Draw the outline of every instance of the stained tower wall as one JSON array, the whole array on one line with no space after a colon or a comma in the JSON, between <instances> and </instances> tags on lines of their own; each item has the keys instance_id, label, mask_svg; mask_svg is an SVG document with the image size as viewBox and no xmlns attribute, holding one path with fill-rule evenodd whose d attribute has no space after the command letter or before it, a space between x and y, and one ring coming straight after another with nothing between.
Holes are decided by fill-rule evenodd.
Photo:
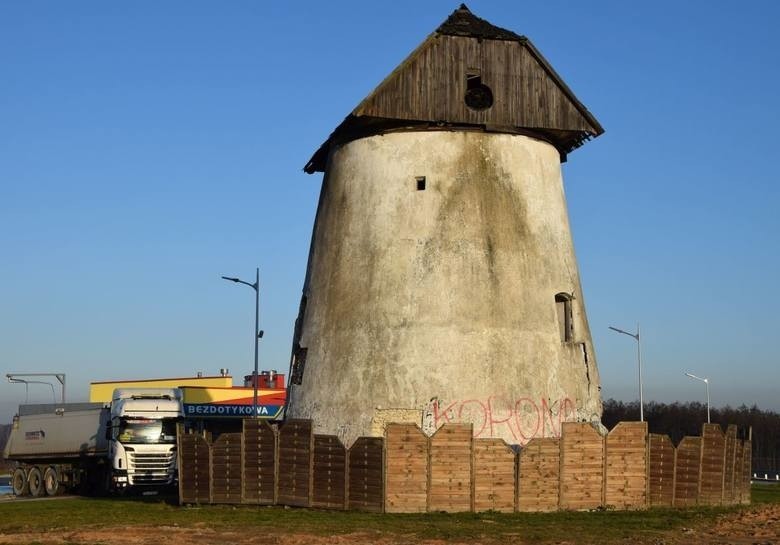
<instances>
[{"instance_id":1,"label":"stained tower wall","mask_svg":"<svg viewBox=\"0 0 780 545\"><path fill-rule=\"evenodd\" d=\"M346 445L361 435L382 435L384 421L414 421L429 433L447 422L473 423L474 436L502 438L509 444L523 444L535 437L559 436L562 421L599 420L601 413L599 378L568 220L558 151L546 142L526 136L475 131L397 131L358 139L333 148L329 157L316 221L304 295L306 299L298 341L307 351L300 385L291 385L289 417L314 419L317 433L337 434Z\"/></svg>"}]
</instances>

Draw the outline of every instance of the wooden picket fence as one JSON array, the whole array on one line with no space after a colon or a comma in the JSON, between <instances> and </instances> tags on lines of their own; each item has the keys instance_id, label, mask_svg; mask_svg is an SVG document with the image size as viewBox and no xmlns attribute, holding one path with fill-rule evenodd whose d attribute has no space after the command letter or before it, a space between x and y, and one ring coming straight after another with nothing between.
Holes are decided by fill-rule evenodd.
<instances>
[{"instance_id":1,"label":"wooden picket fence","mask_svg":"<svg viewBox=\"0 0 780 545\"><path fill-rule=\"evenodd\" d=\"M745 503L750 501L751 441L738 439L736 426L729 426L725 434L718 424L704 424L701 437L685 437L676 448L667 435L648 434L646 422L621 422L605 436L588 423L562 423L560 438L533 439L517 451L498 439L474 439L471 425L447 424L429 437L416 425L388 424L384 437L361 437L347 450L335 436L314 434L310 420L288 420L278 429L261 420L244 420L242 433L223 433L212 444L198 434L186 434L179 430L179 498L182 505L215 503L293 506L394 513L451 512L516 512L601 509L640 509L657 506L675 507Z\"/></svg>"}]
</instances>

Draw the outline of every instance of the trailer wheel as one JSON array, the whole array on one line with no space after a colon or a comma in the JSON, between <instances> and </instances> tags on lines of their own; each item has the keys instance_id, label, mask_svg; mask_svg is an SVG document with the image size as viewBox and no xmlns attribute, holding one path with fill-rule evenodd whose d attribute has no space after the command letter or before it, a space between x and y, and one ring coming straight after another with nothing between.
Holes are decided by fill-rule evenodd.
<instances>
[{"instance_id":1,"label":"trailer wheel","mask_svg":"<svg viewBox=\"0 0 780 545\"><path fill-rule=\"evenodd\" d=\"M15 496L27 496L29 493L29 488L28 484L27 475L23 468L19 467L14 470L12 477L12 490Z\"/></svg>"},{"instance_id":2,"label":"trailer wheel","mask_svg":"<svg viewBox=\"0 0 780 545\"><path fill-rule=\"evenodd\" d=\"M53 465L45 469L43 476L43 480L45 491L48 496L56 496L62 493L64 488L59 481L59 473Z\"/></svg>"},{"instance_id":3,"label":"trailer wheel","mask_svg":"<svg viewBox=\"0 0 780 545\"><path fill-rule=\"evenodd\" d=\"M39 497L45 494L42 472L39 467L35 466L30 469L28 473L27 479L30 495L34 497Z\"/></svg>"}]
</instances>

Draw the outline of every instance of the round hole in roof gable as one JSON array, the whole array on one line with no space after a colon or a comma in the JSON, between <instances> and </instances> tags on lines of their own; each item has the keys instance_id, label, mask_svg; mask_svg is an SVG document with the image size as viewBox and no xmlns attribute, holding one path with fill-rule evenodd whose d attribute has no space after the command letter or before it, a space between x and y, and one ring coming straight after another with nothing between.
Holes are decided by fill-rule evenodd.
<instances>
[{"instance_id":1,"label":"round hole in roof gable","mask_svg":"<svg viewBox=\"0 0 780 545\"><path fill-rule=\"evenodd\" d=\"M485 110L491 107L494 101L492 91L489 86L481 82L481 76L469 74L467 77L467 89L464 98L466 105L470 108L477 110Z\"/></svg>"}]
</instances>

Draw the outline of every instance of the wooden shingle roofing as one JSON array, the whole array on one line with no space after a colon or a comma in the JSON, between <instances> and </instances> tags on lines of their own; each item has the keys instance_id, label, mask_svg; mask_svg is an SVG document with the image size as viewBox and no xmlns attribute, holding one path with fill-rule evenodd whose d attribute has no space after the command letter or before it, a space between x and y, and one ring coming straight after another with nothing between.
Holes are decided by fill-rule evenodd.
<instances>
[{"instance_id":1,"label":"wooden shingle roofing","mask_svg":"<svg viewBox=\"0 0 780 545\"><path fill-rule=\"evenodd\" d=\"M471 13L465 5L461 5L353 110L318 149L303 169L308 173L324 170L332 146L368 135L394 130L479 130L530 135L548 141L558 149L563 161L568 153L589 139L605 131L528 39L511 31L497 27ZM489 100L475 107L464 98L475 87Z\"/></svg>"},{"instance_id":2,"label":"wooden shingle roofing","mask_svg":"<svg viewBox=\"0 0 780 545\"><path fill-rule=\"evenodd\" d=\"M481 39L487 39L517 41L523 42L528 39L524 36L519 35L509 30L498 27L476 16L469 10L465 4L461 4L459 8L452 13L436 30L435 32L439 34L446 35L470 37Z\"/></svg>"}]
</instances>

